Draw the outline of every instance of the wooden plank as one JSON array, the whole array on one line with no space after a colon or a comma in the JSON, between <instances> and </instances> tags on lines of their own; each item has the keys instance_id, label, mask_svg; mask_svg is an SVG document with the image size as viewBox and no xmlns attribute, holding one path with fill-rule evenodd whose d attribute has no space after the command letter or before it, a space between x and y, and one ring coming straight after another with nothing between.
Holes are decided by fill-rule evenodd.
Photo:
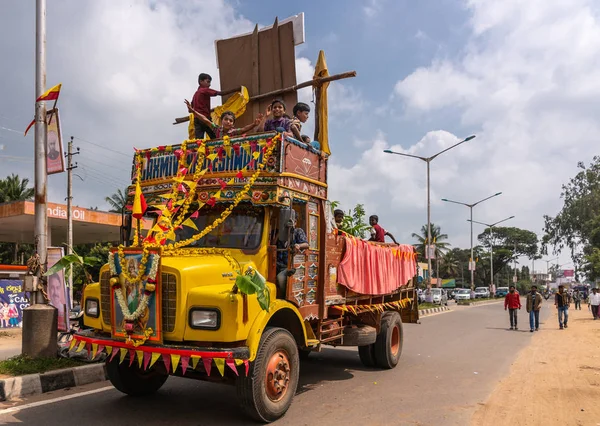
<instances>
[{"instance_id":1,"label":"wooden plank","mask_svg":"<svg viewBox=\"0 0 600 426\"><path fill-rule=\"evenodd\" d=\"M282 87L281 58L280 46L279 39L279 31L278 18L276 17L273 25L272 32L272 48L273 56L272 54L273 72L273 79L275 87Z\"/></svg>"},{"instance_id":2,"label":"wooden plank","mask_svg":"<svg viewBox=\"0 0 600 426\"><path fill-rule=\"evenodd\" d=\"M251 95L258 95L260 92L259 69L259 47L258 28L257 24L252 35L251 47L252 51L252 78ZM258 102L254 102L252 105L252 116L255 117L260 113L260 106Z\"/></svg>"}]
</instances>

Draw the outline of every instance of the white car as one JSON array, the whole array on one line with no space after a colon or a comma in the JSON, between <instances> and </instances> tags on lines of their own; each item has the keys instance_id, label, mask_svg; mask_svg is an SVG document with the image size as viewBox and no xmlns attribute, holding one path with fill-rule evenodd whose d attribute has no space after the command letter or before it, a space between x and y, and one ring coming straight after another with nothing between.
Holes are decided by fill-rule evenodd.
<instances>
[{"instance_id":1,"label":"white car","mask_svg":"<svg viewBox=\"0 0 600 426\"><path fill-rule=\"evenodd\" d=\"M429 291L431 291L432 301L433 304L439 304L440 306L444 305L448 306L448 300L447 295L445 291L439 288L433 288Z\"/></svg>"},{"instance_id":2,"label":"white car","mask_svg":"<svg viewBox=\"0 0 600 426\"><path fill-rule=\"evenodd\" d=\"M455 292L454 297L455 301L464 300L470 300L470 290L468 289L460 289Z\"/></svg>"},{"instance_id":3,"label":"white car","mask_svg":"<svg viewBox=\"0 0 600 426\"><path fill-rule=\"evenodd\" d=\"M489 298L490 296L490 292L488 288L486 287L477 287L475 290L475 299L480 298Z\"/></svg>"}]
</instances>

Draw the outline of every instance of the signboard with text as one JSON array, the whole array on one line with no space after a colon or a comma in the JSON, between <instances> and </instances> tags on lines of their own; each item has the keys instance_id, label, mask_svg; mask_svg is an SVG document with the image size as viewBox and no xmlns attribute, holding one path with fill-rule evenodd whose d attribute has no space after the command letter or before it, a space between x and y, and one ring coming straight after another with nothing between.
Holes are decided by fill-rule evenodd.
<instances>
[{"instance_id":1,"label":"signboard with text","mask_svg":"<svg viewBox=\"0 0 600 426\"><path fill-rule=\"evenodd\" d=\"M29 293L22 292L22 281L18 280L0 279L0 328L7 328L22 327L22 312L26 307L30 306Z\"/></svg>"}]
</instances>

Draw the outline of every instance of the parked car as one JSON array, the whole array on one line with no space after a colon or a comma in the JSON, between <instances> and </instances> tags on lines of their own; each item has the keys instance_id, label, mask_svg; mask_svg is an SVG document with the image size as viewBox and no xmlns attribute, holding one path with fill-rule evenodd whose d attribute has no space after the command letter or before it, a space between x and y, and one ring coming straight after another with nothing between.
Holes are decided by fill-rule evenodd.
<instances>
[{"instance_id":1,"label":"parked car","mask_svg":"<svg viewBox=\"0 0 600 426\"><path fill-rule=\"evenodd\" d=\"M425 303L426 299L426 297L425 290L419 289L418 290L418 303Z\"/></svg>"},{"instance_id":2,"label":"parked car","mask_svg":"<svg viewBox=\"0 0 600 426\"><path fill-rule=\"evenodd\" d=\"M442 305L440 306L446 305L447 307L448 303L448 298L445 290L438 288L432 288L431 291L432 299L432 303Z\"/></svg>"},{"instance_id":3,"label":"parked car","mask_svg":"<svg viewBox=\"0 0 600 426\"><path fill-rule=\"evenodd\" d=\"M496 298L504 297L508 294L509 290L509 288L507 287L499 287L496 289L495 296Z\"/></svg>"},{"instance_id":4,"label":"parked car","mask_svg":"<svg viewBox=\"0 0 600 426\"><path fill-rule=\"evenodd\" d=\"M454 298L457 303L460 300L469 300L470 298L470 289L458 289L455 293Z\"/></svg>"},{"instance_id":5,"label":"parked car","mask_svg":"<svg viewBox=\"0 0 600 426\"><path fill-rule=\"evenodd\" d=\"M474 293L475 299L480 298L489 298L490 296L490 292L488 288L486 287L477 287Z\"/></svg>"}]
</instances>

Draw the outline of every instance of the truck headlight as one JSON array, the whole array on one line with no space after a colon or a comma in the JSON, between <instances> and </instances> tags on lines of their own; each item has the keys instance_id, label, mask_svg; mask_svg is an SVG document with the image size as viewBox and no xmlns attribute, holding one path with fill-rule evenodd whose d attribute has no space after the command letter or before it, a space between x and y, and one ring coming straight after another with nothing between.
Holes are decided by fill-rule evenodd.
<instances>
[{"instance_id":1,"label":"truck headlight","mask_svg":"<svg viewBox=\"0 0 600 426\"><path fill-rule=\"evenodd\" d=\"M85 313L86 315L94 318L98 318L99 316L99 303L97 299L91 298L87 298L85 302Z\"/></svg>"},{"instance_id":2,"label":"truck headlight","mask_svg":"<svg viewBox=\"0 0 600 426\"><path fill-rule=\"evenodd\" d=\"M189 311L189 324L192 328L197 329L217 330L220 326L220 313L217 309L199 308L195 308Z\"/></svg>"}]
</instances>

